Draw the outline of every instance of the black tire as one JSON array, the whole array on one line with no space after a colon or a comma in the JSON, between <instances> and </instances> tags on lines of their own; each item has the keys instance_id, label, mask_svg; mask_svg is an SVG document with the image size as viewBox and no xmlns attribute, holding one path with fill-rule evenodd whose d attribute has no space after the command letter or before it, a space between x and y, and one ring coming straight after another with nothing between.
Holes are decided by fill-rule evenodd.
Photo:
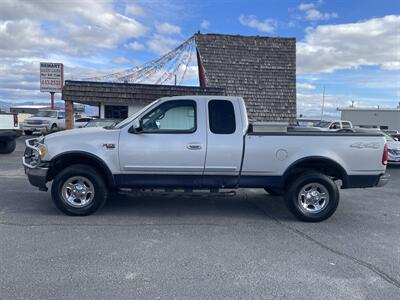
<instances>
[{"instance_id":1,"label":"black tire","mask_svg":"<svg viewBox=\"0 0 400 300\"><path fill-rule=\"evenodd\" d=\"M52 123L51 130L49 131L53 132L57 131L58 127L57 124L54 123L53 125Z\"/></svg>"},{"instance_id":2,"label":"black tire","mask_svg":"<svg viewBox=\"0 0 400 300\"><path fill-rule=\"evenodd\" d=\"M280 189L274 188L265 188L265 191L269 194L273 196L280 196L284 194L284 191Z\"/></svg>"},{"instance_id":3,"label":"black tire","mask_svg":"<svg viewBox=\"0 0 400 300\"><path fill-rule=\"evenodd\" d=\"M10 140L8 140L6 141L0 142L0 154L7 154L11 153L15 150L16 146L16 140L14 139Z\"/></svg>"},{"instance_id":4,"label":"black tire","mask_svg":"<svg viewBox=\"0 0 400 300\"><path fill-rule=\"evenodd\" d=\"M285 194L285 201L288 208L293 214L294 216L303 221L312 222L319 222L328 219L336 210L339 203L339 193L338 188L332 179L323 174L315 172L310 172L299 176L297 179L290 184L289 188ZM302 189L312 186L317 187L317 193L324 192L329 196L328 200L324 200L322 194L318 194L315 198L305 201L308 198L300 196ZM308 205L308 201L316 201L316 205L312 204ZM319 204L320 210L316 209ZM311 210L315 209L315 211Z\"/></svg>"},{"instance_id":5,"label":"black tire","mask_svg":"<svg viewBox=\"0 0 400 300\"><path fill-rule=\"evenodd\" d=\"M57 207L59 209L64 213L71 216L84 216L92 214L103 206L106 202L108 195L108 188L102 176L92 166L81 164L78 164L67 167L56 175L53 181L51 193L53 201ZM63 186L65 183L73 177L82 177L87 179L92 184L94 191L94 197L86 206L80 207L75 207L66 201L62 194Z\"/></svg>"},{"instance_id":6,"label":"black tire","mask_svg":"<svg viewBox=\"0 0 400 300\"><path fill-rule=\"evenodd\" d=\"M25 130L24 133L25 135L29 136L33 134L33 132L29 130Z\"/></svg>"}]
</instances>

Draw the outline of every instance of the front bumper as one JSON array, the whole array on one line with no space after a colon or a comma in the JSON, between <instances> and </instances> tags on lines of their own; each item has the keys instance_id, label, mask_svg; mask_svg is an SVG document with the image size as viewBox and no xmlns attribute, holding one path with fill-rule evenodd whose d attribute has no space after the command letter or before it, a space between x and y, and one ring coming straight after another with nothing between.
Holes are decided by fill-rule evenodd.
<instances>
[{"instance_id":1,"label":"front bumper","mask_svg":"<svg viewBox=\"0 0 400 300\"><path fill-rule=\"evenodd\" d=\"M22 130L25 131L30 131L34 132L39 131L48 131L49 129L50 124L23 124L22 126Z\"/></svg>"},{"instance_id":2,"label":"front bumper","mask_svg":"<svg viewBox=\"0 0 400 300\"><path fill-rule=\"evenodd\" d=\"M39 139L29 139L25 141L26 143L26 149L23 157L22 158L22 162L24 166L29 182L34 186L38 187L42 191L48 191L46 184L48 180L49 167L49 163L41 161L40 155L40 151L38 147L36 147L34 142Z\"/></svg>"},{"instance_id":3,"label":"front bumper","mask_svg":"<svg viewBox=\"0 0 400 300\"><path fill-rule=\"evenodd\" d=\"M48 168L38 167L36 168L26 168L25 171L27 175L29 181L31 185L32 185L39 188L39 190L43 191L47 191L48 189L46 185L47 181Z\"/></svg>"}]
</instances>

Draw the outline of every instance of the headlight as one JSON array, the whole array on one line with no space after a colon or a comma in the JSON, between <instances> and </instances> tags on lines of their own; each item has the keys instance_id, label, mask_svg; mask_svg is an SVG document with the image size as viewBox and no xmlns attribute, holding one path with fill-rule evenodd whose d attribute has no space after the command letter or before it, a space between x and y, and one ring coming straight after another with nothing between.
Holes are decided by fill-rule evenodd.
<instances>
[{"instance_id":1,"label":"headlight","mask_svg":"<svg viewBox=\"0 0 400 300\"><path fill-rule=\"evenodd\" d=\"M50 121L42 121L43 124L50 124Z\"/></svg>"}]
</instances>

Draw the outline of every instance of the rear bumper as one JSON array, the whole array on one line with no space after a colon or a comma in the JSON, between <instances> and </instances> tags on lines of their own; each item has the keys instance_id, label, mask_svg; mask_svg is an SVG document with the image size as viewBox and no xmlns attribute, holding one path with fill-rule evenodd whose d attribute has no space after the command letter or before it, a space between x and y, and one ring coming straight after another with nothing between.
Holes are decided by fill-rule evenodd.
<instances>
[{"instance_id":1,"label":"rear bumper","mask_svg":"<svg viewBox=\"0 0 400 300\"><path fill-rule=\"evenodd\" d=\"M342 188L360 188L377 187L381 187L387 184L389 180L390 175L389 175L382 173L383 174L373 175L349 175L348 178L347 184Z\"/></svg>"},{"instance_id":2,"label":"rear bumper","mask_svg":"<svg viewBox=\"0 0 400 300\"><path fill-rule=\"evenodd\" d=\"M19 130L0 130L0 140L4 141L13 140L20 136L21 136L22 132Z\"/></svg>"},{"instance_id":3,"label":"rear bumper","mask_svg":"<svg viewBox=\"0 0 400 300\"><path fill-rule=\"evenodd\" d=\"M390 175L386 174L382 174L384 175L380 176L379 180L376 186L378 187L382 187L386 185L389 181L390 179Z\"/></svg>"}]
</instances>

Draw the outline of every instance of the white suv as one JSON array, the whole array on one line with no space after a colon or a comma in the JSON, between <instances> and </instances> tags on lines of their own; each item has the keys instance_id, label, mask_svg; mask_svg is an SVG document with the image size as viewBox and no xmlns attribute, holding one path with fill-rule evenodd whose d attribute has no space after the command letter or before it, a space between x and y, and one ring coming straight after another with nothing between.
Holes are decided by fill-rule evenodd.
<instances>
[{"instance_id":1,"label":"white suv","mask_svg":"<svg viewBox=\"0 0 400 300\"><path fill-rule=\"evenodd\" d=\"M49 110L42 110L32 117L25 119L22 125L22 129L26 135L30 135L34 132L48 132L55 131L61 129L65 129L65 111Z\"/></svg>"}]
</instances>

